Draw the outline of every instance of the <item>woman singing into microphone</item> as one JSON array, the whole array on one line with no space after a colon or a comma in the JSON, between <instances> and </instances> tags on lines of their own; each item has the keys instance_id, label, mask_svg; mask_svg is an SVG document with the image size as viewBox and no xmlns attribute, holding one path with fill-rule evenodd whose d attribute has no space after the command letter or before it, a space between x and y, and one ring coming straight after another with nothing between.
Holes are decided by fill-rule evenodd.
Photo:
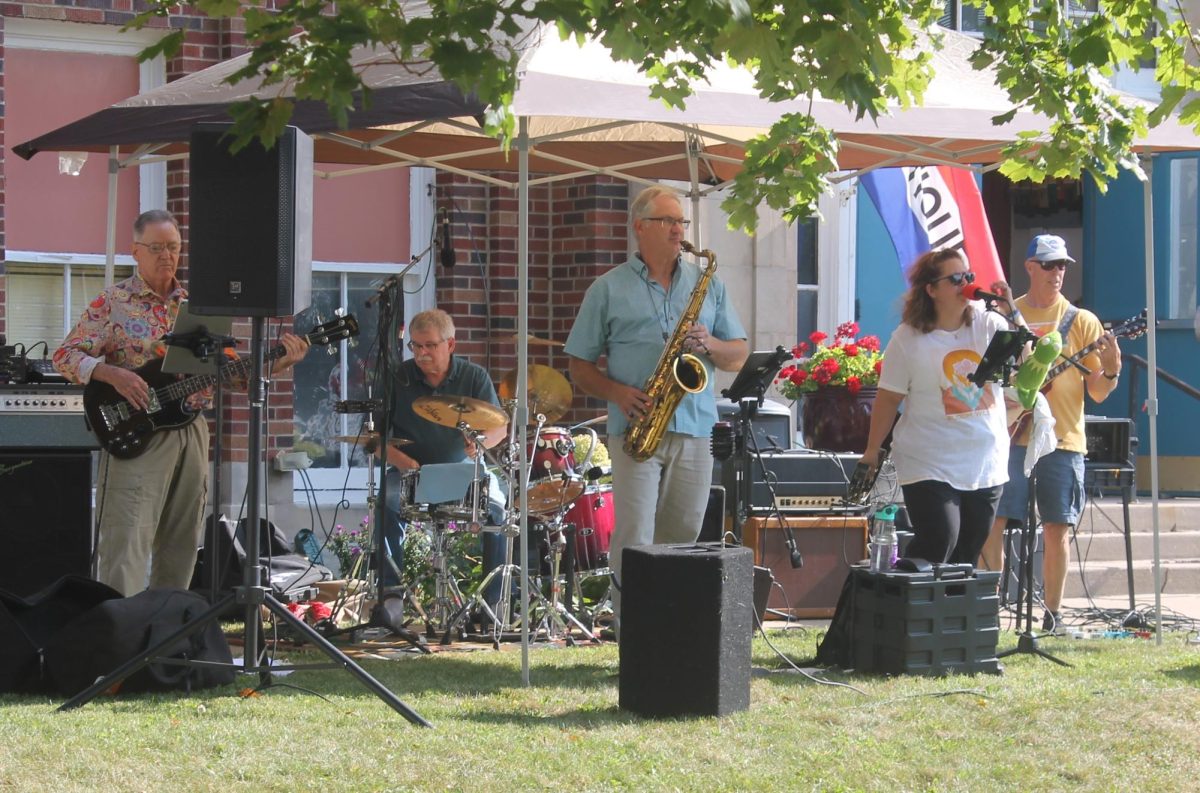
<instances>
[{"instance_id":1,"label":"woman singing into microphone","mask_svg":"<svg viewBox=\"0 0 1200 793\"><path fill-rule=\"evenodd\" d=\"M990 381L981 387L969 381L995 332L1005 327L1005 319L969 301L962 290L975 279L957 250L935 250L922 255L907 272L911 285L905 297L901 324L893 333L886 350L863 463L877 468L881 446L902 402L908 401L894 431L892 455L915 536L904 555L934 562L975 562L992 526L1003 483L1007 481L1008 443L1005 408L1000 386ZM992 289L1008 298L1008 286L998 282Z\"/></svg>"}]
</instances>

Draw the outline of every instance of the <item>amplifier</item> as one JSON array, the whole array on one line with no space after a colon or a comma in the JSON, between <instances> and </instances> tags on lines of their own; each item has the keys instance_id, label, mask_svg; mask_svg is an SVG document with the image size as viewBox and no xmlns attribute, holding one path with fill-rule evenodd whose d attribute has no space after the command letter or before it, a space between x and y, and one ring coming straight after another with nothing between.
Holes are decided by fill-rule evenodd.
<instances>
[{"instance_id":1,"label":"amplifier","mask_svg":"<svg viewBox=\"0 0 1200 793\"><path fill-rule=\"evenodd\" d=\"M27 413L74 413L82 415L84 411L83 398L84 387L70 384L26 384L0 384L0 413L6 414Z\"/></svg>"},{"instance_id":2,"label":"amplifier","mask_svg":"<svg viewBox=\"0 0 1200 793\"><path fill-rule=\"evenodd\" d=\"M1133 433L1133 420L1128 418L1113 418L1097 416L1085 416L1085 431L1087 450L1085 461L1089 466L1131 467L1137 440Z\"/></svg>"},{"instance_id":3,"label":"amplifier","mask_svg":"<svg viewBox=\"0 0 1200 793\"><path fill-rule=\"evenodd\" d=\"M762 514L772 511L771 491L764 480L763 467L774 489L775 507L786 514L811 514L835 511L861 512L863 507L856 505L844 506L849 480L860 455L851 453L818 452L810 450L798 449L761 454L761 462L752 458L750 476L750 514ZM727 464L723 472L723 480L727 493L736 491L737 466Z\"/></svg>"}]
</instances>

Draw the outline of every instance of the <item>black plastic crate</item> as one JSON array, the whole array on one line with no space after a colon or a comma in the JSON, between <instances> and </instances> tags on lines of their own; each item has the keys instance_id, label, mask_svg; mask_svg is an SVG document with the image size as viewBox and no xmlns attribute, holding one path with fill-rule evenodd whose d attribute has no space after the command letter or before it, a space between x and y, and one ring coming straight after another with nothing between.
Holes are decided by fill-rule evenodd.
<instances>
[{"instance_id":1,"label":"black plastic crate","mask_svg":"<svg viewBox=\"0 0 1200 793\"><path fill-rule=\"evenodd\" d=\"M853 620L854 666L857 671L893 674L942 675L952 673L999 673L1000 667L996 655L999 627L997 585L1000 573L958 569L921 573L898 572L872 573L864 566L854 567L854 615Z\"/></svg>"}]
</instances>

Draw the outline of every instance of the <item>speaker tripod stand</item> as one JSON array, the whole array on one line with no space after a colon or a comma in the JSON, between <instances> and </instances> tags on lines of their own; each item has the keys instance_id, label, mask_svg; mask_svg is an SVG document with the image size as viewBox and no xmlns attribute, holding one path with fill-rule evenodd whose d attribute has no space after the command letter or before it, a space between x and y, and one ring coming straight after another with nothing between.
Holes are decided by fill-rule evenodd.
<instances>
[{"instance_id":1,"label":"speaker tripod stand","mask_svg":"<svg viewBox=\"0 0 1200 793\"><path fill-rule=\"evenodd\" d=\"M65 711L80 707L152 662L178 663L175 659L162 659L162 655L181 640L198 633L220 618L227 608L236 604L245 608L243 672L257 674L262 687L270 686L272 667L264 663L259 648L261 625L261 611L264 607L328 656L332 664L285 666L273 667L276 671L296 669L327 668L343 668L411 723L426 727L433 726L313 628L290 612L262 583L262 571L259 561L259 510L261 494L260 482L263 460L262 444L266 391L263 369L264 318L259 316L252 319L250 398L250 420L248 480L248 530L246 536L247 563L243 571L243 585L217 601L199 616L151 646L61 705L58 710Z\"/></svg>"}]
</instances>

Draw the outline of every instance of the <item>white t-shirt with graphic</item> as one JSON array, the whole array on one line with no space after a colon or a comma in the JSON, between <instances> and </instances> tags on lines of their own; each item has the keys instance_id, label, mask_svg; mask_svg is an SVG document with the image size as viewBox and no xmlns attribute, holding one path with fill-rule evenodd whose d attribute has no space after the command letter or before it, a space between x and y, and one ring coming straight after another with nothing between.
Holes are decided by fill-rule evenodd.
<instances>
[{"instance_id":1,"label":"white t-shirt with graphic","mask_svg":"<svg viewBox=\"0 0 1200 793\"><path fill-rule=\"evenodd\" d=\"M937 329L925 334L904 323L895 330L886 348L879 387L905 395L903 413L895 429L892 453L900 485L925 480L943 481L959 490L970 491L1006 483L1009 443L1006 431L1006 414L1000 386L993 381L980 388L966 378L976 370L995 331L1008 327L1002 316L973 307L975 321L952 332Z\"/></svg>"}]
</instances>

